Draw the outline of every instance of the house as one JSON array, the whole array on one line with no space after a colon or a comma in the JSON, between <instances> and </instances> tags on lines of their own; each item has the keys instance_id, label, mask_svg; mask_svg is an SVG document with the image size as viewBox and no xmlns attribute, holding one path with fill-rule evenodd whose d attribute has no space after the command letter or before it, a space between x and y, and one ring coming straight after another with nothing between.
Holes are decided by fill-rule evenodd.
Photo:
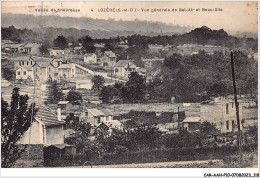
<instances>
[{"instance_id":1,"label":"house","mask_svg":"<svg viewBox=\"0 0 260 178\"><path fill-rule=\"evenodd\" d=\"M46 81L50 78L56 78L58 77L57 75L59 74L55 73L55 68L51 62L53 60L49 58L46 58L34 57L35 65L34 63L33 67L35 74L35 79L39 81Z\"/></svg>"},{"instance_id":2,"label":"house","mask_svg":"<svg viewBox=\"0 0 260 178\"><path fill-rule=\"evenodd\" d=\"M62 50L58 48L53 48L55 49L49 49L50 56L57 56L64 55L65 54L64 50Z\"/></svg>"},{"instance_id":3,"label":"house","mask_svg":"<svg viewBox=\"0 0 260 178\"><path fill-rule=\"evenodd\" d=\"M36 55L40 54L40 49L39 51L40 47L40 44L34 43L29 43L23 46L24 51L23 49L23 52L27 54Z\"/></svg>"},{"instance_id":4,"label":"house","mask_svg":"<svg viewBox=\"0 0 260 178\"><path fill-rule=\"evenodd\" d=\"M95 109L88 109L84 114L83 112L80 116L80 120L86 122L90 123L91 125L95 127L102 123L104 123L106 124L110 122L113 122L113 114L110 110L106 109L97 109L93 108Z\"/></svg>"},{"instance_id":5,"label":"house","mask_svg":"<svg viewBox=\"0 0 260 178\"><path fill-rule=\"evenodd\" d=\"M69 104L69 101L60 101L58 104L58 108L61 108L61 110L69 110L73 108L73 106L70 102Z\"/></svg>"},{"instance_id":6,"label":"house","mask_svg":"<svg viewBox=\"0 0 260 178\"><path fill-rule=\"evenodd\" d=\"M7 45L3 45L5 46L3 47L5 52L14 53L22 53L24 51L24 47L23 44L5 44Z\"/></svg>"},{"instance_id":7,"label":"house","mask_svg":"<svg viewBox=\"0 0 260 178\"><path fill-rule=\"evenodd\" d=\"M111 51L104 51L104 52L101 58L101 65L104 66L113 67L116 63L116 57L115 53L114 53Z\"/></svg>"},{"instance_id":8,"label":"house","mask_svg":"<svg viewBox=\"0 0 260 178\"><path fill-rule=\"evenodd\" d=\"M121 60L117 62L114 67L114 75L116 76L125 77L123 78L128 78L128 76L129 76L131 72L135 72L137 67L134 63L133 65L133 61L132 63L131 60Z\"/></svg>"},{"instance_id":9,"label":"house","mask_svg":"<svg viewBox=\"0 0 260 178\"><path fill-rule=\"evenodd\" d=\"M202 104L200 107L200 120L201 122L208 121L208 122L215 123L217 128L222 132L220 133L232 132L237 131L237 125L236 110L235 103L232 101L218 101L220 102L216 102L207 104ZM242 122L242 103L239 103L239 109L240 127L242 131L242 128L243 130L241 120Z\"/></svg>"},{"instance_id":10,"label":"house","mask_svg":"<svg viewBox=\"0 0 260 178\"><path fill-rule=\"evenodd\" d=\"M84 62L87 63L97 63L97 55L94 53L86 53L84 56Z\"/></svg>"},{"instance_id":11,"label":"house","mask_svg":"<svg viewBox=\"0 0 260 178\"><path fill-rule=\"evenodd\" d=\"M35 61L32 56L19 56L11 58L10 57L10 61L14 62L14 68L17 69L22 66L28 66L32 67L35 63Z\"/></svg>"},{"instance_id":12,"label":"house","mask_svg":"<svg viewBox=\"0 0 260 178\"><path fill-rule=\"evenodd\" d=\"M63 58L54 58L52 61L53 66L57 68L58 67L63 64L66 64L67 63L67 59Z\"/></svg>"},{"instance_id":13,"label":"house","mask_svg":"<svg viewBox=\"0 0 260 178\"><path fill-rule=\"evenodd\" d=\"M75 76L75 71L76 69L75 64L69 63L71 64L63 64L58 67L58 76L61 78L66 78L64 79L70 78L74 78Z\"/></svg>"},{"instance_id":14,"label":"house","mask_svg":"<svg viewBox=\"0 0 260 178\"><path fill-rule=\"evenodd\" d=\"M58 67L58 77L60 78L69 79L74 78L87 77L85 76L89 73L81 66L76 64L71 63L69 64L62 64L62 65Z\"/></svg>"},{"instance_id":15,"label":"house","mask_svg":"<svg viewBox=\"0 0 260 178\"><path fill-rule=\"evenodd\" d=\"M192 131L190 132L195 131L199 129L200 119L200 117L188 117L186 118L182 121L183 125L183 128L186 129L188 130L186 131Z\"/></svg>"},{"instance_id":16,"label":"house","mask_svg":"<svg viewBox=\"0 0 260 178\"><path fill-rule=\"evenodd\" d=\"M50 109L44 106L39 106L36 114L35 119L31 126L25 133L19 142L21 144L42 144L46 145L55 144L64 144L64 138L63 129L65 122L60 119L56 114L52 113Z\"/></svg>"},{"instance_id":17,"label":"house","mask_svg":"<svg viewBox=\"0 0 260 178\"><path fill-rule=\"evenodd\" d=\"M33 68L30 66L20 66L16 71L16 78L17 80L22 79L27 80L25 79L30 79L34 80L34 75Z\"/></svg>"}]
</instances>

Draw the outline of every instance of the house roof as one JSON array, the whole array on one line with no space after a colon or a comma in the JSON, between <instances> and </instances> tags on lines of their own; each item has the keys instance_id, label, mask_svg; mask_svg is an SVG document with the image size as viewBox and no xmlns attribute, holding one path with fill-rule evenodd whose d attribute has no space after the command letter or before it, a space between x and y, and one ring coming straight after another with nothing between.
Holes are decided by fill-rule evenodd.
<instances>
[{"instance_id":1,"label":"house roof","mask_svg":"<svg viewBox=\"0 0 260 178\"><path fill-rule=\"evenodd\" d=\"M63 64L58 67L60 69L69 69L74 67L74 65L70 63L71 64Z\"/></svg>"},{"instance_id":2,"label":"house roof","mask_svg":"<svg viewBox=\"0 0 260 178\"><path fill-rule=\"evenodd\" d=\"M49 126L54 125L62 125L66 123L64 121L60 121L57 119L57 115L53 113L52 113L50 109L44 106L38 106L40 107L35 107L39 109L37 113L36 114L35 119L40 122L44 124L45 125Z\"/></svg>"},{"instance_id":3,"label":"house roof","mask_svg":"<svg viewBox=\"0 0 260 178\"><path fill-rule=\"evenodd\" d=\"M9 40L3 40L0 42L7 44L7 43L11 44L15 43L13 41Z\"/></svg>"},{"instance_id":4,"label":"house roof","mask_svg":"<svg viewBox=\"0 0 260 178\"><path fill-rule=\"evenodd\" d=\"M60 149L64 149L66 147L73 147L75 146L71 145L65 143L63 144L55 144L49 145L45 145L45 147L55 147Z\"/></svg>"},{"instance_id":5,"label":"house roof","mask_svg":"<svg viewBox=\"0 0 260 178\"><path fill-rule=\"evenodd\" d=\"M16 56L18 57L13 57L9 59L12 61L25 61L29 59L31 57L29 56Z\"/></svg>"},{"instance_id":6,"label":"house roof","mask_svg":"<svg viewBox=\"0 0 260 178\"><path fill-rule=\"evenodd\" d=\"M61 101L57 104L68 104L70 102L68 101Z\"/></svg>"},{"instance_id":7,"label":"house roof","mask_svg":"<svg viewBox=\"0 0 260 178\"><path fill-rule=\"evenodd\" d=\"M186 123L196 123L200 122L200 117L188 117L186 118L181 122Z\"/></svg>"},{"instance_id":8,"label":"house roof","mask_svg":"<svg viewBox=\"0 0 260 178\"><path fill-rule=\"evenodd\" d=\"M111 51L104 51L104 55L105 54L109 57L116 57L115 53L114 53Z\"/></svg>"},{"instance_id":9,"label":"house roof","mask_svg":"<svg viewBox=\"0 0 260 178\"><path fill-rule=\"evenodd\" d=\"M112 120L108 122L106 122L106 126L107 125L110 127L115 128L119 128L123 125L122 124L120 121L116 120Z\"/></svg>"},{"instance_id":10,"label":"house roof","mask_svg":"<svg viewBox=\"0 0 260 178\"><path fill-rule=\"evenodd\" d=\"M104 116L112 116L113 114L110 110L106 109L101 109L100 111L102 112Z\"/></svg>"},{"instance_id":11,"label":"house roof","mask_svg":"<svg viewBox=\"0 0 260 178\"><path fill-rule=\"evenodd\" d=\"M94 53L87 53L83 56L90 57L94 55L96 54Z\"/></svg>"},{"instance_id":12,"label":"house roof","mask_svg":"<svg viewBox=\"0 0 260 178\"><path fill-rule=\"evenodd\" d=\"M35 43L29 43L23 46L26 48L31 48L36 45L38 44Z\"/></svg>"},{"instance_id":13,"label":"house roof","mask_svg":"<svg viewBox=\"0 0 260 178\"><path fill-rule=\"evenodd\" d=\"M132 64L131 60L120 60L113 66L116 67L125 67L127 65L131 62Z\"/></svg>"},{"instance_id":14,"label":"house roof","mask_svg":"<svg viewBox=\"0 0 260 178\"><path fill-rule=\"evenodd\" d=\"M5 47L14 48L18 48L24 45L20 44L9 44Z\"/></svg>"},{"instance_id":15,"label":"house roof","mask_svg":"<svg viewBox=\"0 0 260 178\"><path fill-rule=\"evenodd\" d=\"M88 112L92 114L94 116L102 116L105 114L100 111L101 110L95 109L88 109Z\"/></svg>"},{"instance_id":16,"label":"house roof","mask_svg":"<svg viewBox=\"0 0 260 178\"><path fill-rule=\"evenodd\" d=\"M20 66L17 70L21 68L22 68L28 71L33 71L33 68L30 66Z\"/></svg>"}]
</instances>

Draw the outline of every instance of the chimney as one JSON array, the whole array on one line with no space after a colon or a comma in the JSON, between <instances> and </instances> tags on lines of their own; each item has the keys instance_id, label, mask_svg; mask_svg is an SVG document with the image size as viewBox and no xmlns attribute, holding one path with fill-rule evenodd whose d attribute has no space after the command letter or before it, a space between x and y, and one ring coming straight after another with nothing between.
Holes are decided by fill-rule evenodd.
<instances>
[{"instance_id":1,"label":"chimney","mask_svg":"<svg viewBox=\"0 0 260 178\"><path fill-rule=\"evenodd\" d=\"M61 120L61 108L59 106L57 109L57 117L60 122Z\"/></svg>"}]
</instances>

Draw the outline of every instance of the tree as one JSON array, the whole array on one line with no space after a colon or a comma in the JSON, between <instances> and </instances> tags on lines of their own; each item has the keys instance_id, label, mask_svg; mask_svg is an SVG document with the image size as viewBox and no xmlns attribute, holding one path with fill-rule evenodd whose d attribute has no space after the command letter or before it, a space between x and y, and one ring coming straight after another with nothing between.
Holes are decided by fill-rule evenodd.
<instances>
[{"instance_id":1,"label":"tree","mask_svg":"<svg viewBox=\"0 0 260 178\"><path fill-rule=\"evenodd\" d=\"M122 97L124 101L128 102L132 102L143 101L146 93L146 82L144 77L140 75L136 72L132 72L130 75L129 80L126 82L125 87L122 88Z\"/></svg>"},{"instance_id":2,"label":"tree","mask_svg":"<svg viewBox=\"0 0 260 178\"><path fill-rule=\"evenodd\" d=\"M15 164L16 160L20 158L22 153L24 152L26 147L22 148L18 147L17 143L22 137L24 133L28 130L31 125L31 121L34 121L35 113L36 115L37 110L34 103L28 108L28 99L29 99L28 95L19 95L19 88L14 88L12 94L10 107L8 103L1 98L1 151L2 149L1 156L1 166L4 168L10 168Z\"/></svg>"},{"instance_id":3,"label":"tree","mask_svg":"<svg viewBox=\"0 0 260 178\"><path fill-rule=\"evenodd\" d=\"M81 121L82 122L79 122L75 123L73 128L72 128L75 132L75 133L72 137L68 137L65 139L65 143L75 145L79 152L84 152L86 148L87 144L89 141L88 137L90 133L91 128L91 124L87 123L85 123Z\"/></svg>"},{"instance_id":4,"label":"tree","mask_svg":"<svg viewBox=\"0 0 260 178\"><path fill-rule=\"evenodd\" d=\"M80 93L73 90L71 90L68 92L67 99L66 100L70 102L74 105L78 105L82 103L82 97Z\"/></svg>"},{"instance_id":5,"label":"tree","mask_svg":"<svg viewBox=\"0 0 260 178\"><path fill-rule=\"evenodd\" d=\"M84 49L87 53L91 53L95 52L95 48L92 38L89 36L85 36L82 40L81 38L82 45Z\"/></svg>"},{"instance_id":6,"label":"tree","mask_svg":"<svg viewBox=\"0 0 260 178\"><path fill-rule=\"evenodd\" d=\"M45 101L45 104L56 104L60 101L64 99L63 98L64 95L62 91L58 85L57 81L50 78L47 82L47 90L46 88L47 97Z\"/></svg>"},{"instance_id":7,"label":"tree","mask_svg":"<svg viewBox=\"0 0 260 178\"><path fill-rule=\"evenodd\" d=\"M62 35L59 36L58 35L56 39L54 39L53 44L54 47L57 47L61 49L64 49L68 47L68 43L66 38Z\"/></svg>"},{"instance_id":8,"label":"tree","mask_svg":"<svg viewBox=\"0 0 260 178\"><path fill-rule=\"evenodd\" d=\"M6 80L10 81L14 81L16 77L16 75L15 70L12 70L8 68L2 68L2 75Z\"/></svg>"},{"instance_id":9,"label":"tree","mask_svg":"<svg viewBox=\"0 0 260 178\"><path fill-rule=\"evenodd\" d=\"M117 89L113 86L104 86L101 90L100 95L100 99L101 99L103 103L109 103L113 98L116 94Z\"/></svg>"},{"instance_id":10,"label":"tree","mask_svg":"<svg viewBox=\"0 0 260 178\"><path fill-rule=\"evenodd\" d=\"M45 40L42 44L39 49L41 54L44 55L50 54L49 53L48 49L51 47L51 46L49 41Z\"/></svg>"},{"instance_id":11,"label":"tree","mask_svg":"<svg viewBox=\"0 0 260 178\"><path fill-rule=\"evenodd\" d=\"M97 90L101 90L101 89L104 85L105 81L104 77L99 75L95 75L91 80L93 85L92 88L92 89Z\"/></svg>"}]
</instances>

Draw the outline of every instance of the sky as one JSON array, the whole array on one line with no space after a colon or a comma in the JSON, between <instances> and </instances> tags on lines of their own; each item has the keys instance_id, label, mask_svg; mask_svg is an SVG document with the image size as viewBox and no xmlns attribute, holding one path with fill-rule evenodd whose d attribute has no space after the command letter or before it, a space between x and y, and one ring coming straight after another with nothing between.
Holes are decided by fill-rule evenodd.
<instances>
[{"instance_id":1,"label":"sky","mask_svg":"<svg viewBox=\"0 0 260 178\"><path fill-rule=\"evenodd\" d=\"M258 12L257 7L258 5L256 1L252 2L243 2L239 1L235 2L174 2L165 1L139 2L134 1L130 2L121 2L123 1L111 2L57 2L53 1L51 2L43 2L43 7L46 11L42 13L45 16L54 15L72 17L88 17L101 19L128 20L133 20L137 19L147 21L154 21L177 25L200 27L205 25L213 29L223 29L227 31L232 31L236 33L249 32L258 33ZM35 10L41 8L41 2L12 2L2 2L2 13L24 14L35 15L41 15L41 13L41 12ZM52 12L51 9L60 9L58 8L80 10L73 12ZM156 8L157 9L163 9L168 8L171 12L151 12L151 10ZM101 12L107 8L113 8L117 11L120 8L120 12ZM209 9L213 9L218 8L223 10L221 11L212 11L210 12L202 11L202 8ZM185 11L180 12L179 8L185 9L194 8L192 12ZM142 9L149 9L149 12L142 12ZM126 12L122 11L125 9L129 10ZM177 9L177 11L172 11L172 9ZM196 9L200 9L200 11L196 11Z\"/></svg>"}]
</instances>

